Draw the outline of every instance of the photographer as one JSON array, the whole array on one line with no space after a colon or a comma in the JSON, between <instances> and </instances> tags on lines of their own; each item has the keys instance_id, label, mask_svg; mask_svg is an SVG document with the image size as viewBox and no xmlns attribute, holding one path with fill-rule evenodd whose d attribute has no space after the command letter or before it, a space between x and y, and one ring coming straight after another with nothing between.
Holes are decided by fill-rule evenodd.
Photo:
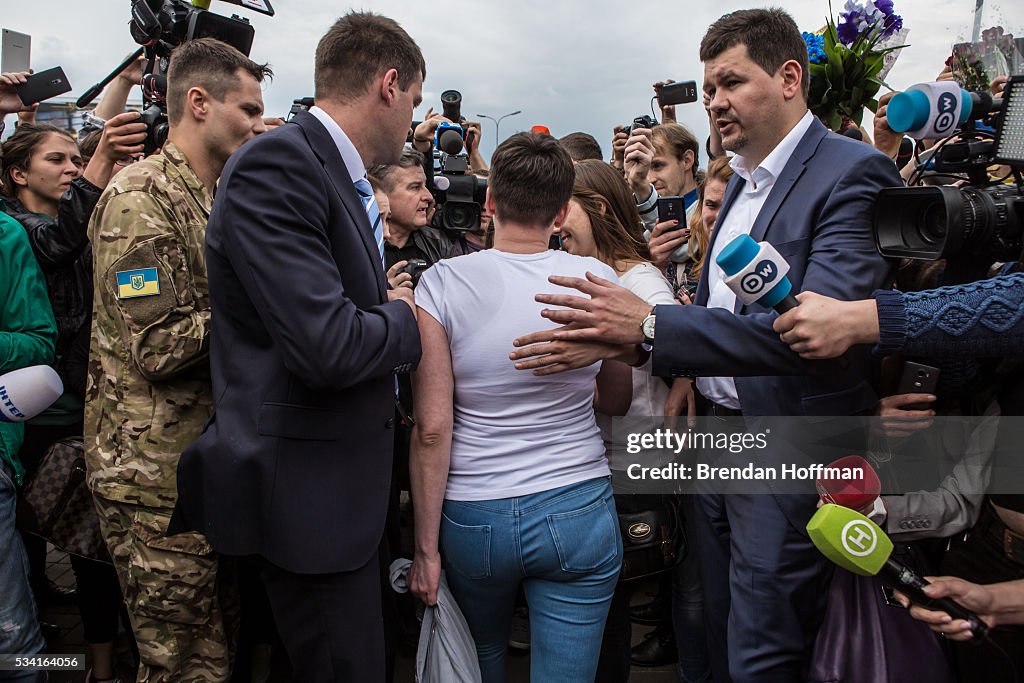
<instances>
[{"instance_id":1,"label":"photographer","mask_svg":"<svg viewBox=\"0 0 1024 683\"><path fill-rule=\"evenodd\" d=\"M367 172L377 179L388 197L390 208L389 229L391 234L385 241L385 270L390 269L400 261L406 261L414 282L418 281L421 272L438 261L467 253L468 249L463 240L452 238L447 232L429 225L428 214L435 200L426 185L426 176L423 170L424 156L419 150L405 149L397 164L372 166Z\"/></svg>"},{"instance_id":2,"label":"photographer","mask_svg":"<svg viewBox=\"0 0 1024 683\"><path fill-rule=\"evenodd\" d=\"M230 672L228 613L219 591L228 574L218 575L218 560L203 535L191 532L164 537L177 496L176 465L183 449L195 440L210 417L213 404L208 356L211 318L204 241L215 185L227 160L243 143L264 130L261 83L271 72L225 43L207 38L187 41L172 52L167 81L168 138L161 151L123 170L102 194L89 227L94 250L95 298L89 389L85 413L86 464L104 538L118 573L141 656L139 682L228 679Z\"/></svg>"}]
</instances>

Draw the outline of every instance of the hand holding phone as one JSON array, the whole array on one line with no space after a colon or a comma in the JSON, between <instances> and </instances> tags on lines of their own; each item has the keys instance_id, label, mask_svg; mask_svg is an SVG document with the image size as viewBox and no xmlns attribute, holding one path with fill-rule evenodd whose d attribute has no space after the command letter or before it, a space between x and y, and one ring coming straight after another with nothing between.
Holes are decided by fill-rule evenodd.
<instances>
[{"instance_id":1,"label":"hand holding phone","mask_svg":"<svg viewBox=\"0 0 1024 683\"><path fill-rule=\"evenodd\" d=\"M27 106L70 92L72 88L62 68L58 66L31 75L22 83L15 86L18 94L23 104Z\"/></svg>"},{"instance_id":2,"label":"hand holding phone","mask_svg":"<svg viewBox=\"0 0 1024 683\"><path fill-rule=\"evenodd\" d=\"M683 227L686 221L685 208L683 197L679 196L670 196L666 197L659 197L657 201L658 215L658 223L673 220L679 221L679 227Z\"/></svg>"},{"instance_id":3,"label":"hand holding phone","mask_svg":"<svg viewBox=\"0 0 1024 683\"><path fill-rule=\"evenodd\" d=\"M668 83L657 89L657 96L660 107L696 102L698 97L696 82L692 80L689 81Z\"/></svg>"}]
</instances>

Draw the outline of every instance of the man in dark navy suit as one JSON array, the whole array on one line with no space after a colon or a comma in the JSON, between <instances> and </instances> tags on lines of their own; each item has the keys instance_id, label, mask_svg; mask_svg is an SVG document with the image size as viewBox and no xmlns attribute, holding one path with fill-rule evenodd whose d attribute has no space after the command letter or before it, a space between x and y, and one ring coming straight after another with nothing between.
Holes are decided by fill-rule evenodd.
<instances>
[{"instance_id":1,"label":"man in dark navy suit","mask_svg":"<svg viewBox=\"0 0 1024 683\"><path fill-rule=\"evenodd\" d=\"M513 354L518 359L541 355L521 367L561 371L579 365L581 356L603 356L640 364L653 351L653 373L662 376L695 376L709 414L721 416L835 416L862 413L872 407L877 399L865 379L869 358L864 350L847 354L848 363L825 368L800 358L771 329L776 313L740 302L725 284L714 258L740 233L771 243L792 267L788 275L796 290L808 289L841 299L865 298L885 282L891 267L875 250L871 228L874 199L881 188L902 185L893 162L866 144L832 134L807 111L809 77L806 47L793 20L782 10L742 10L723 16L710 27L700 46L711 113L735 172L725 196L693 306L649 306L627 290L597 278L585 280L551 278L554 283L575 287L592 298L541 294L540 301L573 309L544 311L546 317L576 329L527 336L517 342L536 345ZM831 569L806 536L805 525L816 509L815 495L782 495L775 492L755 495L703 495L696 500L695 547L702 565L714 680L753 683L802 681L823 614ZM587 355L566 347L574 341L602 341L606 346L589 345Z\"/></svg>"},{"instance_id":2,"label":"man in dark navy suit","mask_svg":"<svg viewBox=\"0 0 1024 683\"><path fill-rule=\"evenodd\" d=\"M411 288L386 289L380 214L364 172L367 165L398 162L415 107L420 103L425 64L418 46L395 21L373 13L351 13L338 20L318 43L315 66L315 106L279 128L252 141L233 156L224 170L207 230L206 247L213 315L211 358L215 415L202 436L182 455L178 472L179 499L174 526L202 531L218 553L255 558L297 680L374 682L385 679L378 549L386 517L393 448L394 374L412 370L421 355Z\"/></svg>"}]
</instances>

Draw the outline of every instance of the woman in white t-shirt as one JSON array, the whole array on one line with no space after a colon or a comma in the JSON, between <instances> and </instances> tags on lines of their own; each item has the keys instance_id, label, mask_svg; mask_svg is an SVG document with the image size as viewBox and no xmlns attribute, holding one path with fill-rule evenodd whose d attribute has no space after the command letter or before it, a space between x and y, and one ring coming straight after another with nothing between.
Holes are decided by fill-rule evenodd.
<instances>
[{"instance_id":1,"label":"woman in white t-shirt","mask_svg":"<svg viewBox=\"0 0 1024 683\"><path fill-rule=\"evenodd\" d=\"M548 377L517 371L509 359L513 339L545 324L535 292L566 291L547 282L552 273L584 277L587 270L614 281L615 272L597 260L547 249L551 233L565 219L575 171L567 154L551 136L521 133L506 140L493 155L487 203L494 215L494 248L437 263L423 274L415 292L423 354L414 379L415 418L410 463L415 520L415 557L409 576L410 590L428 604L435 603L442 563L449 586L473 634L484 683L505 681L505 656L516 592L522 586L531 614L531 680L590 683L594 678L604 624L621 563L621 545L605 450L594 416L595 405L605 412L622 415L630 404L630 368L614 361Z\"/></svg>"}]
</instances>

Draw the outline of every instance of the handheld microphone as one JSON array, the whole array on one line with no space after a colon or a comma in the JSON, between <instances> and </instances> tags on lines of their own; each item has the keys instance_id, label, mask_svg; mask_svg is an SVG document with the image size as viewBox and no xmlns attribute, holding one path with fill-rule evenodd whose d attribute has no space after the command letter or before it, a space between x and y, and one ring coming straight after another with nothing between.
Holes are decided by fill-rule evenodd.
<instances>
[{"instance_id":1,"label":"handheld microphone","mask_svg":"<svg viewBox=\"0 0 1024 683\"><path fill-rule=\"evenodd\" d=\"M849 455L830 463L824 471L823 475L817 478L816 487L822 501L859 511L872 504L880 495L881 487L880 479L871 464L861 456ZM856 479L843 479L827 475L830 471L837 472L848 468L863 471L864 477Z\"/></svg>"},{"instance_id":2,"label":"handheld microphone","mask_svg":"<svg viewBox=\"0 0 1024 683\"><path fill-rule=\"evenodd\" d=\"M749 235L739 235L728 244L717 257L716 262L726 274L725 283L745 305L756 303L768 308L773 308L781 314L796 307L799 303L792 293L792 286L788 278L789 265L769 242L756 243Z\"/></svg>"},{"instance_id":3,"label":"handheld microphone","mask_svg":"<svg viewBox=\"0 0 1024 683\"><path fill-rule=\"evenodd\" d=\"M1002 100L993 98L989 93L974 93L964 90L951 81L918 84L892 97L888 104L886 116L890 128L897 132L904 132L916 139L936 139L948 137L959 127L969 120L981 119L1002 107Z\"/></svg>"},{"instance_id":4,"label":"handheld microphone","mask_svg":"<svg viewBox=\"0 0 1024 683\"><path fill-rule=\"evenodd\" d=\"M806 527L812 541L821 553L835 564L853 573L864 576L878 575L884 583L907 594L913 602L930 609L942 610L955 618L967 621L975 638L982 639L988 635L988 625L975 614L949 598L930 598L921 589L930 584L912 569L892 558L893 543L877 525L862 514L848 508L832 504L825 504L819 508Z\"/></svg>"},{"instance_id":5,"label":"handheld microphone","mask_svg":"<svg viewBox=\"0 0 1024 683\"><path fill-rule=\"evenodd\" d=\"M0 422L23 422L32 418L42 412L63 394L63 385L57 373L49 366L38 365L19 369L0 375Z\"/></svg>"}]
</instances>

